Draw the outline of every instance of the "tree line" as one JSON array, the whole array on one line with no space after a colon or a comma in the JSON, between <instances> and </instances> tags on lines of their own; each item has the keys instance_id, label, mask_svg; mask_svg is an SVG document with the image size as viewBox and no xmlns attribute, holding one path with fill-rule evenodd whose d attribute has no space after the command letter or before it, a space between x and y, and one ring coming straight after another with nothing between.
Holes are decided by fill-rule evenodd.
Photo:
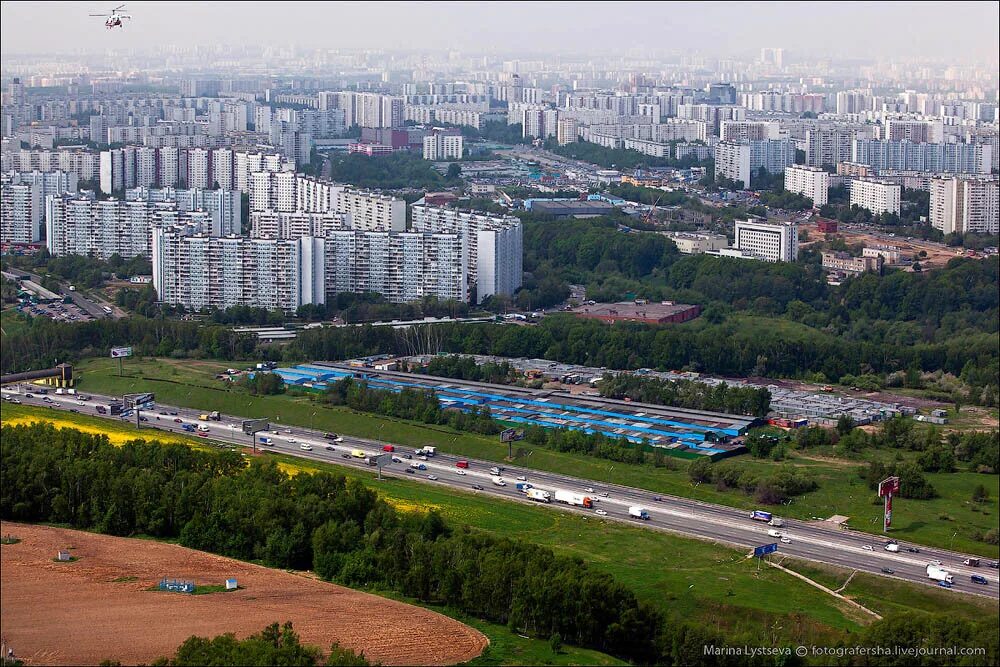
<instances>
[{"instance_id":1,"label":"tree line","mask_svg":"<svg viewBox=\"0 0 1000 667\"><path fill-rule=\"evenodd\" d=\"M626 398L633 401L694 409L765 417L770 411L770 393L765 387L739 386L721 383L714 386L690 380L670 380L626 374L606 374L597 385L602 396L618 399Z\"/></svg>"}]
</instances>

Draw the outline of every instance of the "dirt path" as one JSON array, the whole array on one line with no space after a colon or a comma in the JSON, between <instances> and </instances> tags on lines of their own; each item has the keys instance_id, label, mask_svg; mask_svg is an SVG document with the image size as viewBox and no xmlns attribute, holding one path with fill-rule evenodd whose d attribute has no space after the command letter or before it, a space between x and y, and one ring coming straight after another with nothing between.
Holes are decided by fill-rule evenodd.
<instances>
[{"instance_id":1,"label":"dirt path","mask_svg":"<svg viewBox=\"0 0 1000 667\"><path fill-rule=\"evenodd\" d=\"M3 636L18 656L29 664L96 664L108 658L127 664L147 663L170 654L190 635L213 636L231 631L241 638L257 632L272 622L292 621L303 641L326 650L335 641L385 665L448 665L466 661L481 654L489 641L480 632L436 612L289 573L159 542L106 536L72 530L3 522L0 533L16 535L22 542L0 547L0 616ZM197 584L222 584L226 578L236 577L241 590L197 596L146 590L165 576L193 581ZM78 561L60 564L53 560L60 549L68 549Z\"/></svg>"}]
</instances>

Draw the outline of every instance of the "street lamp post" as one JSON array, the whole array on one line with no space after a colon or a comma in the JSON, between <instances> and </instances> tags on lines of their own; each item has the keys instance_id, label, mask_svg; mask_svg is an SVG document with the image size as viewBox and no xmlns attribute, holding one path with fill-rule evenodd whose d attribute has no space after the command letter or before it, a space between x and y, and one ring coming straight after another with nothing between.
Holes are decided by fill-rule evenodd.
<instances>
[{"instance_id":1,"label":"street lamp post","mask_svg":"<svg viewBox=\"0 0 1000 667\"><path fill-rule=\"evenodd\" d=\"M607 484L610 485L610 480L611 474L615 467L616 466L610 466L608 472L608 479Z\"/></svg>"}]
</instances>

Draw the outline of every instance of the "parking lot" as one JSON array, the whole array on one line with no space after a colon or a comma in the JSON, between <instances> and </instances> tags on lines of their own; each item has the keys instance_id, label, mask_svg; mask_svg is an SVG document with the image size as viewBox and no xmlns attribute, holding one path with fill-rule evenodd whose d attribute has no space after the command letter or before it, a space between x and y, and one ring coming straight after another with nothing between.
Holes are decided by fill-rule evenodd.
<instances>
[{"instance_id":1,"label":"parking lot","mask_svg":"<svg viewBox=\"0 0 1000 667\"><path fill-rule=\"evenodd\" d=\"M82 322L91 321L95 319L75 304L58 302L50 303L33 303L23 300L17 307L18 312L37 317L48 317L57 321L72 322Z\"/></svg>"}]
</instances>

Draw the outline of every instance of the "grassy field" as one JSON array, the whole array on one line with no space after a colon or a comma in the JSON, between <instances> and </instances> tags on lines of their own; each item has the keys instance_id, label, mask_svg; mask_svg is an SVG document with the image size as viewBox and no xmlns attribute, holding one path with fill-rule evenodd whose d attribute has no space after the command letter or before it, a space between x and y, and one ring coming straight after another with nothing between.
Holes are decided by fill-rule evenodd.
<instances>
[{"instance_id":1,"label":"grassy field","mask_svg":"<svg viewBox=\"0 0 1000 667\"><path fill-rule=\"evenodd\" d=\"M737 550L701 541L657 533L606 520L572 514L534 505L506 502L402 479L386 478L380 482L370 473L268 453L288 472L329 470L362 480L400 511L438 510L452 525L467 525L494 535L514 537L551 548L558 553L583 558L589 566L611 573L647 601L660 607L672 617L700 622L726 632L776 633L780 639L795 643L826 643L859 629L868 620L836 600L782 572L766 567L760 569ZM943 595L935 589L880 578L857 575L846 592L877 612L905 608L930 612L944 610L963 617L978 618L985 612L995 613L995 604L976 598ZM567 647L565 655L553 655L547 643L521 639L503 627L473 621L448 610L441 610L482 630L495 643L488 654L473 664L617 664L608 656L584 656ZM835 589L850 575L846 570L796 562L794 568ZM50 418L54 415L44 409L10 406L13 419ZM101 421L85 415L58 415L60 421L89 428ZM112 433L117 438L127 434L116 429ZM6 406L3 420L9 420Z\"/></svg>"},{"instance_id":2,"label":"grassy field","mask_svg":"<svg viewBox=\"0 0 1000 667\"><path fill-rule=\"evenodd\" d=\"M98 393L116 394L152 390L160 401L251 417L267 417L278 423L301 425L414 446L434 445L447 452L501 462L508 452L498 439L355 412L343 407L324 407L305 396L251 396L213 377L228 366L217 362L162 359L126 359L125 376L119 378L116 361L101 359L87 361L79 367L80 387ZM939 498L922 501L898 499L894 507L894 535L897 539L964 551L990 557L1000 556L1000 547L975 540L974 534L996 527L996 500L1000 494L1000 476L956 473L927 475L941 494ZM818 480L818 490L796 498L779 512L784 515L804 519L842 514L852 518L851 525L860 530L877 531L881 503L858 475L859 462L832 458L832 450L794 454L788 462L776 463L742 457L729 463L765 476L783 464L806 470ZM756 508L752 498L736 490L721 491L709 485L694 486L688 477L685 462L669 460L670 468L630 465L523 445L515 448L515 464L625 485L748 509ZM974 486L984 484L992 500L980 509L969 502Z\"/></svg>"}]
</instances>

